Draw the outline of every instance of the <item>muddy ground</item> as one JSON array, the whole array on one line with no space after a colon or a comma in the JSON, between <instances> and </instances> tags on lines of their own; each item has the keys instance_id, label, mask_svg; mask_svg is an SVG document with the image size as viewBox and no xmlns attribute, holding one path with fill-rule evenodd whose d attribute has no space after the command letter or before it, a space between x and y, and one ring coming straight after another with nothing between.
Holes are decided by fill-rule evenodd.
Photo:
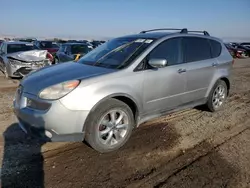
<instances>
[{"instance_id":1,"label":"muddy ground","mask_svg":"<svg viewBox=\"0 0 250 188\"><path fill-rule=\"evenodd\" d=\"M18 127L12 112L12 99L14 95L14 90L19 80L5 82L4 77L0 77L0 127L1 137L0 148L2 156L2 175L1 179L2 187L31 187L68 188L89 187L93 188L104 187L184 187L192 188L197 187L234 187L239 188L250 187L250 63L249 59L235 61L233 73L233 83L230 95L223 109L216 113L211 113L199 108L186 110L145 123L135 130L129 142L120 150L112 153L104 154L99 154L84 144L80 143L45 143L24 134Z\"/></svg>"}]
</instances>

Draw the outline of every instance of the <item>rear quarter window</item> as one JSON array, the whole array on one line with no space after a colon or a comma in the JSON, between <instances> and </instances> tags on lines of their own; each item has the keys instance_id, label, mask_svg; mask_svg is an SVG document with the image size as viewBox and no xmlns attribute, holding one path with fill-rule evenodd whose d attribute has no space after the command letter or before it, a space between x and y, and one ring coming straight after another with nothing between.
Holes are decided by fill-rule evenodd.
<instances>
[{"instance_id":1,"label":"rear quarter window","mask_svg":"<svg viewBox=\"0 0 250 188\"><path fill-rule=\"evenodd\" d=\"M210 44L211 44L211 48L212 58L216 58L216 57L220 56L222 48L220 43L214 40L209 40Z\"/></svg>"}]
</instances>

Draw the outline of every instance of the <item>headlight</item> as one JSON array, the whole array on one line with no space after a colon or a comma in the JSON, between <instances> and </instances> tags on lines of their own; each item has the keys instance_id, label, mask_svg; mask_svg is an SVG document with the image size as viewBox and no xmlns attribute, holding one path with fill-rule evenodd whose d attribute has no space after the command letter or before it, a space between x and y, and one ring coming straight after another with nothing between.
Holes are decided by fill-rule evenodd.
<instances>
[{"instance_id":1,"label":"headlight","mask_svg":"<svg viewBox=\"0 0 250 188\"><path fill-rule=\"evenodd\" d=\"M12 59L8 59L9 63L13 66L22 65L23 63L23 62L16 60Z\"/></svg>"},{"instance_id":2,"label":"headlight","mask_svg":"<svg viewBox=\"0 0 250 188\"><path fill-rule=\"evenodd\" d=\"M45 89L40 92L39 97L42 99L46 99L53 100L58 99L66 95L76 88L79 85L80 81L78 80L72 80L74 81L69 81L65 82L55 85L49 87Z\"/></svg>"}]
</instances>

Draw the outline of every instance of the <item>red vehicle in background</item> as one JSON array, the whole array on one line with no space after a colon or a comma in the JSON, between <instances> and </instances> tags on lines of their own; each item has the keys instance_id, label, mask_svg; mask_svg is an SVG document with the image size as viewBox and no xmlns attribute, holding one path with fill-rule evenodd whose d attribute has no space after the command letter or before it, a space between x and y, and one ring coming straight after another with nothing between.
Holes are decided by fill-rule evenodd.
<instances>
[{"instance_id":1,"label":"red vehicle in background","mask_svg":"<svg viewBox=\"0 0 250 188\"><path fill-rule=\"evenodd\" d=\"M249 57L248 52L244 49L239 47L237 48L232 45L228 43L226 44L225 45L232 56L234 58L245 58Z\"/></svg>"},{"instance_id":2,"label":"red vehicle in background","mask_svg":"<svg viewBox=\"0 0 250 188\"><path fill-rule=\"evenodd\" d=\"M35 40L34 45L36 45L39 49L46 50L51 54L54 56L55 54L59 49L59 47L55 42L51 41L36 41Z\"/></svg>"}]
</instances>

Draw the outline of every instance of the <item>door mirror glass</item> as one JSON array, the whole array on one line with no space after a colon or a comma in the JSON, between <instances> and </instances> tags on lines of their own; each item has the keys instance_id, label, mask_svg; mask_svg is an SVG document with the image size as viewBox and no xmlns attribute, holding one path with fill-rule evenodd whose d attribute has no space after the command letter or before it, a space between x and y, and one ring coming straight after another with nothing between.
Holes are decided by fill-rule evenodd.
<instances>
[{"instance_id":1,"label":"door mirror glass","mask_svg":"<svg viewBox=\"0 0 250 188\"><path fill-rule=\"evenodd\" d=\"M150 59L148 63L149 63L149 65L155 68L161 68L166 66L167 64L167 60L165 59Z\"/></svg>"}]
</instances>

